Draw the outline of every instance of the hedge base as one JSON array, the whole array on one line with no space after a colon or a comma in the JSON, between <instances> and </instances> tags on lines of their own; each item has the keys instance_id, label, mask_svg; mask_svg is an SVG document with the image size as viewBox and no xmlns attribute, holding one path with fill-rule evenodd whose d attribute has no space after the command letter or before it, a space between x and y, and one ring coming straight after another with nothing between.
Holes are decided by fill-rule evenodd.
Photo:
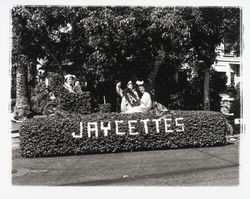
<instances>
[{"instance_id":1,"label":"hedge base","mask_svg":"<svg viewBox=\"0 0 250 199\"><path fill-rule=\"evenodd\" d=\"M32 119L25 121L20 128L20 139L21 155L25 157L39 157L65 155L100 153L147 150L171 149L189 147L202 147L223 145L226 144L226 135L228 131L226 118L221 113L204 111L174 111L170 114L166 114L160 117L152 113L121 114L117 113L105 113L82 115L71 115L63 117L59 117L55 116L46 118Z\"/></svg>"}]
</instances>

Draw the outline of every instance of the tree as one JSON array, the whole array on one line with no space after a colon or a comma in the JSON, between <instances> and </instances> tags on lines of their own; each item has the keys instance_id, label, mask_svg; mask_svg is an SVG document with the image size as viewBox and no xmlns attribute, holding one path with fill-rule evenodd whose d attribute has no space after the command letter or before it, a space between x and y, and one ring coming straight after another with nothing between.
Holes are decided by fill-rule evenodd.
<instances>
[{"instance_id":1,"label":"tree","mask_svg":"<svg viewBox=\"0 0 250 199\"><path fill-rule=\"evenodd\" d=\"M13 7L13 31L18 39L12 43L18 43L13 49L13 63L18 63L19 59L14 58L20 55L26 56L29 64L28 71L36 65L38 59L46 60L46 71L55 71L63 75L63 66L69 72L75 74L80 78L87 79L101 102L103 95L107 95L108 101L114 101L115 92L114 85L117 80L127 81L128 79L141 77L151 80L153 86L157 86L161 92L156 93L159 99L163 99L166 106L168 96L177 88L170 88L168 84L172 82L171 76L186 62L193 68L202 68L204 73L204 103L209 109L209 83L208 79L211 67L216 57L215 48L223 39L226 34L230 38L237 38L238 31L229 34L230 30L235 28L238 22L236 16L232 26L228 17L238 12L236 8L235 12L230 8L210 8L136 7L27 7Z\"/></svg>"},{"instance_id":2,"label":"tree","mask_svg":"<svg viewBox=\"0 0 250 199\"><path fill-rule=\"evenodd\" d=\"M26 38L27 36L25 30L23 29L24 21L20 19L26 15L25 11L13 9L12 15L13 28L13 32L12 59L12 66L13 64L12 71L15 67L16 77L16 96L15 115L19 118L26 116L30 114L30 108L28 95L28 91L27 78L28 78L27 73L29 62L28 63L29 58L24 54L25 48L23 44L25 36Z\"/></svg>"},{"instance_id":3,"label":"tree","mask_svg":"<svg viewBox=\"0 0 250 199\"><path fill-rule=\"evenodd\" d=\"M27 61L27 57L25 56L20 56L19 59L19 64L17 64L16 73L16 102L15 113L18 118L25 117L23 116L27 116L32 112L30 112L29 93L27 83L27 65L29 64Z\"/></svg>"},{"instance_id":4,"label":"tree","mask_svg":"<svg viewBox=\"0 0 250 199\"><path fill-rule=\"evenodd\" d=\"M183 15L183 19L186 20L189 27L191 38L191 42L194 49L194 54L195 60L198 66L203 68L204 78L204 86L203 90L204 94L204 110L210 110L209 84L210 69L215 60L217 55L215 50L218 45L226 38L230 35L234 35L231 38L231 42L235 42L234 43L235 48L239 48L239 40L240 26L239 28L240 20L240 12L239 8L188 8L184 9Z\"/></svg>"}]
</instances>

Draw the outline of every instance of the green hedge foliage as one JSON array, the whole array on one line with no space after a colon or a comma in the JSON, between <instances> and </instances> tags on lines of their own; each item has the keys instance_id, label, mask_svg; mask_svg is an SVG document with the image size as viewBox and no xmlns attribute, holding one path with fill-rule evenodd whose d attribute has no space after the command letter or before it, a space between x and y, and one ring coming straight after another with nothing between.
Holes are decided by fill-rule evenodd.
<instances>
[{"instance_id":1,"label":"green hedge foliage","mask_svg":"<svg viewBox=\"0 0 250 199\"><path fill-rule=\"evenodd\" d=\"M95 112L96 106L93 101L93 99L91 93L92 92L87 91L80 94L67 92L64 88L64 91L61 91L58 95L56 99L58 106L58 108L68 112L70 113L89 114Z\"/></svg>"},{"instance_id":2,"label":"green hedge foliage","mask_svg":"<svg viewBox=\"0 0 250 199\"><path fill-rule=\"evenodd\" d=\"M40 82L36 85L32 98L31 96L31 105L32 111L36 114L42 114L44 109L46 105L49 101L49 94L46 87L44 83Z\"/></svg>"},{"instance_id":3,"label":"green hedge foliage","mask_svg":"<svg viewBox=\"0 0 250 199\"><path fill-rule=\"evenodd\" d=\"M153 113L140 113L130 114L108 113L97 113L85 115L72 115L65 117L60 117L54 116L46 118L32 119L26 120L22 125L20 129L20 139L21 155L25 157L39 157L64 155L83 154L116 152L129 151L148 150L171 149L189 147L204 147L221 145L226 144L227 123L225 118L221 113L204 111L172 111L164 117L168 118L167 129L173 132L166 132L163 116L159 123L159 132L157 132L156 122L151 120L159 118ZM88 135L87 128L88 122L97 122L98 130L98 138L93 131L90 138ZM109 121L111 130L108 131L108 135L106 136L100 126L101 121L104 126L108 126ZM116 134L116 126L115 121L124 121L119 126L119 132L125 132L121 135ZM133 134L129 132L128 122L134 120L133 126ZM139 120L149 119L147 125L148 129L148 133L145 132L145 124ZM75 139L72 135L73 132L81 137ZM80 121L82 124L82 136L80 136ZM180 124L184 124L184 132ZM178 121L176 125L176 117ZM134 134L137 131L137 135Z\"/></svg>"},{"instance_id":4,"label":"green hedge foliage","mask_svg":"<svg viewBox=\"0 0 250 199\"><path fill-rule=\"evenodd\" d=\"M100 104L99 107L99 112L102 113L110 113L111 111L111 104L109 103L105 103L107 104Z\"/></svg>"}]
</instances>

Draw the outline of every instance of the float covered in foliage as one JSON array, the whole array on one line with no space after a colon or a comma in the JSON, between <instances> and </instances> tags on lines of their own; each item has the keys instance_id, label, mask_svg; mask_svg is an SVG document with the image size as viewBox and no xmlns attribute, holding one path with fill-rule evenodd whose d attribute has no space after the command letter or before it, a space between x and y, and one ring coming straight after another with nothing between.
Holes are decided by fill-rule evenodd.
<instances>
[{"instance_id":1,"label":"float covered in foliage","mask_svg":"<svg viewBox=\"0 0 250 199\"><path fill-rule=\"evenodd\" d=\"M199 147L214 146L226 144L226 140L225 136L228 130L227 126L227 122L225 118L221 113L208 111L172 111L159 116L154 113L138 113L130 114L108 113L97 113L85 115L71 115L60 117L55 115L47 118L31 119L25 121L20 128L20 137L21 155L25 157L39 157L65 155L82 154L115 152L130 151L148 150L171 149L189 147Z\"/></svg>"}]
</instances>

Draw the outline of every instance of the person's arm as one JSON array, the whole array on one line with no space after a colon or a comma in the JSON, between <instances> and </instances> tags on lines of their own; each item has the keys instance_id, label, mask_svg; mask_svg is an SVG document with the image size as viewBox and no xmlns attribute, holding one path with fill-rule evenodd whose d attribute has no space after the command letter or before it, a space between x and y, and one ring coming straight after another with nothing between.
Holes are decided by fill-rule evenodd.
<instances>
[{"instance_id":1,"label":"person's arm","mask_svg":"<svg viewBox=\"0 0 250 199\"><path fill-rule=\"evenodd\" d=\"M117 94L121 96L122 98L123 96L123 95L121 87L121 82L118 82L116 85L116 90Z\"/></svg>"}]
</instances>

